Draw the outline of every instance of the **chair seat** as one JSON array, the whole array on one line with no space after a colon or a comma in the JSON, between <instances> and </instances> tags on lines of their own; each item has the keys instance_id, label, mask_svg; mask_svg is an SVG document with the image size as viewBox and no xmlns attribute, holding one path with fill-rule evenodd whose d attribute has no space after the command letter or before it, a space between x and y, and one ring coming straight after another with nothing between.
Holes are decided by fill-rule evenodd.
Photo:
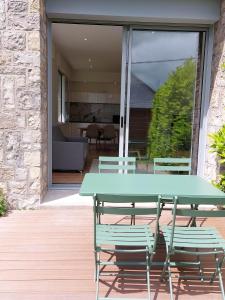
<instances>
[{"instance_id":1,"label":"chair seat","mask_svg":"<svg viewBox=\"0 0 225 300\"><path fill-rule=\"evenodd\" d=\"M225 250L225 242L224 240L217 231L214 227L187 227L175 226L174 231L173 247L174 247L176 252L176 248L192 248L213 249L220 249ZM166 244L169 245L170 243L172 226L163 226L162 229Z\"/></svg>"},{"instance_id":2,"label":"chair seat","mask_svg":"<svg viewBox=\"0 0 225 300\"><path fill-rule=\"evenodd\" d=\"M120 246L135 246L139 247L144 248L148 247L149 251L153 250L154 241L154 237L148 225L132 225L134 226L126 225L109 225L98 224L96 227L96 242L97 246L107 245Z\"/></svg>"}]
</instances>

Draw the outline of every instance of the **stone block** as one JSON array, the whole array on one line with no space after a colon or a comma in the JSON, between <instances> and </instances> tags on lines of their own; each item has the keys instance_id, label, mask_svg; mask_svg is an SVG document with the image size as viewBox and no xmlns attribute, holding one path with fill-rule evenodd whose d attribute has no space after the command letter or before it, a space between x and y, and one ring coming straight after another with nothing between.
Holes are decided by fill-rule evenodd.
<instances>
[{"instance_id":1,"label":"stone block","mask_svg":"<svg viewBox=\"0 0 225 300\"><path fill-rule=\"evenodd\" d=\"M18 209L34 209L39 207L40 203L40 196L38 194L34 194L30 193L31 194L27 194L27 196L23 198L19 197L19 201L14 202Z\"/></svg>"},{"instance_id":2,"label":"stone block","mask_svg":"<svg viewBox=\"0 0 225 300\"><path fill-rule=\"evenodd\" d=\"M4 13L5 11L5 2L6 1L2 0L0 2L0 13Z\"/></svg>"},{"instance_id":3,"label":"stone block","mask_svg":"<svg viewBox=\"0 0 225 300\"><path fill-rule=\"evenodd\" d=\"M26 75L26 68L24 68L16 66L17 67L13 66L7 66L7 68L0 65L0 74L3 75L22 75L22 76Z\"/></svg>"},{"instance_id":4,"label":"stone block","mask_svg":"<svg viewBox=\"0 0 225 300\"><path fill-rule=\"evenodd\" d=\"M12 50L24 50L26 47L26 36L25 32L13 32L7 31L3 34L2 41L2 45L3 49Z\"/></svg>"},{"instance_id":5,"label":"stone block","mask_svg":"<svg viewBox=\"0 0 225 300\"><path fill-rule=\"evenodd\" d=\"M29 11L32 12L39 12L40 10L40 0L29 0Z\"/></svg>"},{"instance_id":6,"label":"stone block","mask_svg":"<svg viewBox=\"0 0 225 300\"><path fill-rule=\"evenodd\" d=\"M4 182L8 181L13 180L14 176L14 169L12 168L3 166L3 167L0 168L0 182Z\"/></svg>"},{"instance_id":7,"label":"stone block","mask_svg":"<svg viewBox=\"0 0 225 300\"><path fill-rule=\"evenodd\" d=\"M37 83L40 84L41 82L40 69L39 67L35 67L31 69L28 69L28 84L33 84Z\"/></svg>"},{"instance_id":8,"label":"stone block","mask_svg":"<svg viewBox=\"0 0 225 300\"><path fill-rule=\"evenodd\" d=\"M26 126L26 117L25 113L21 112L16 112L16 124L17 128L21 129L22 128L24 129Z\"/></svg>"},{"instance_id":9,"label":"stone block","mask_svg":"<svg viewBox=\"0 0 225 300\"><path fill-rule=\"evenodd\" d=\"M38 208L40 202L40 198L38 195L28 194L25 195L21 194L11 193L13 194L8 194L7 198L7 202L8 202L11 208L18 209L31 209Z\"/></svg>"},{"instance_id":10,"label":"stone block","mask_svg":"<svg viewBox=\"0 0 225 300\"><path fill-rule=\"evenodd\" d=\"M26 168L16 168L15 171L15 180L18 181L25 181L27 180L27 176L28 172Z\"/></svg>"},{"instance_id":11,"label":"stone block","mask_svg":"<svg viewBox=\"0 0 225 300\"><path fill-rule=\"evenodd\" d=\"M3 148L4 142L4 131L1 130L0 133L0 148Z\"/></svg>"},{"instance_id":12,"label":"stone block","mask_svg":"<svg viewBox=\"0 0 225 300\"><path fill-rule=\"evenodd\" d=\"M5 182L1 182L0 180L0 189L3 193L5 196L7 193L7 183Z\"/></svg>"},{"instance_id":13,"label":"stone block","mask_svg":"<svg viewBox=\"0 0 225 300\"><path fill-rule=\"evenodd\" d=\"M29 14L24 17L23 14L17 14L13 13L8 15L8 27L12 30L20 30L25 31L36 30L40 30L40 15L36 13Z\"/></svg>"},{"instance_id":14,"label":"stone block","mask_svg":"<svg viewBox=\"0 0 225 300\"><path fill-rule=\"evenodd\" d=\"M28 49L31 50L36 51L40 51L40 32L38 31L33 31L28 33Z\"/></svg>"},{"instance_id":15,"label":"stone block","mask_svg":"<svg viewBox=\"0 0 225 300\"><path fill-rule=\"evenodd\" d=\"M0 12L0 29L2 30L6 28L6 15L5 14Z\"/></svg>"},{"instance_id":16,"label":"stone block","mask_svg":"<svg viewBox=\"0 0 225 300\"><path fill-rule=\"evenodd\" d=\"M8 68L8 64L9 66L12 62L12 54L8 52L7 53L3 52L0 51L0 66L4 66L2 67L7 66Z\"/></svg>"},{"instance_id":17,"label":"stone block","mask_svg":"<svg viewBox=\"0 0 225 300\"><path fill-rule=\"evenodd\" d=\"M3 150L4 149L0 148L0 166L3 162Z\"/></svg>"},{"instance_id":18,"label":"stone block","mask_svg":"<svg viewBox=\"0 0 225 300\"><path fill-rule=\"evenodd\" d=\"M21 147L22 151L40 151L41 149L41 143L24 143L20 145L22 146Z\"/></svg>"},{"instance_id":19,"label":"stone block","mask_svg":"<svg viewBox=\"0 0 225 300\"><path fill-rule=\"evenodd\" d=\"M30 130L28 129L24 131L22 135L22 142L25 143L32 144L36 143L40 143L41 141L41 132L38 130Z\"/></svg>"},{"instance_id":20,"label":"stone block","mask_svg":"<svg viewBox=\"0 0 225 300\"><path fill-rule=\"evenodd\" d=\"M20 52L16 52L14 55L14 63L19 66L28 67L32 66L35 67L39 67L40 65L40 54L39 52L29 51L22 51ZM28 41L29 43L29 40Z\"/></svg>"},{"instance_id":21,"label":"stone block","mask_svg":"<svg viewBox=\"0 0 225 300\"><path fill-rule=\"evenodd\" d=\"M22 164L22 153L20 147L20 134L17 132L8 132L5 136L4 158L4 161L5 165L14 167L19 166Z\"/></svg>"},{"instance_id":22,"label":"stone block","mask_svg":"<svg viewBox=\"0 0 225 300\"><path fill-rule=\"evenodd\" d=\"M40 151L30 152L32 151L25 151L24 154L24 163L27 167L28 166L40 167L40 159L41 155Z\"/></svg>"},{"instance_id":23,"label":"stone block","mask_svg":"<svg viewBox=\"0 0 225 300\"><path fill-rule=\"evenodd\" d=\"M11 129L15 128L15 119L13 115L12 116L12 111L11 113L7 112L8 113L1 112L1 116L0 129Z\"/></svg>"},{"instance_id":24,"label":"stone block","mask_svg":"<svg viewBox=\"0 0 225 300\"><path fill-rule=\"evenodd\" d=\"M29 180L32 180L40 178L41 172L41 168L39 167L30 167L29 170Z\"/></svg>"},{"instance_id":25,"label":"stone block","mask_svg":"<svg viewBox=\"0 0 225 300\"><path fill-rule=\"evenodd\" d=\"M11 77L7 76L3 78L2 83L2 87L3 93L2 91L3 98L3 102L4 108L10 110L14 108L15 107L14 96L15 82L14 77Z\"/></svg>"},{"instance_id":26,"label":"stone block","mask_svg":"<svg viewBox=\"0 0 225 300\"><path fill-rule=\"evenodd\" d=\"M29 185L29 190L38 194L39 193L40 193L41 188L40 179L34 179L33 181L32 179L32 183L31 181Z\"/></svg>"},{"instance_id":27,"label":"stone block","mask_svg":"<svg viewBox=\"0 0 225 300\"><path fill-rule=\"evenodd\" d=\"M26 13L28 9L28 3L25 1L8 1L8 12L21 13Z\"/></svg>"},{"instance_id":28,"label":"stone block","mask_svg":"<svg viewBox=\"0 0 225 300\"><path fill-rule=\"evenodd\" d=\"M28 127L34 129L40 129L41 121L41 116L39 112L32 112L28 113Z\"/></svg>"},{"instance_id":29,"label":"stone block","mask_svg":"<svg viewBox=\"0 0 225 300\"><path fill-rule=\"evenodd\" d=\"M40 109L41 97L39 92L39 94L36 92L32 91L32 89L26 90L19 88L16 93L17 101L18 103L18 107L23 110L31 110Z\"/></svg>"},{"instance_id":30,"label":"stone block","mask_svg":"<svg viewBox=\"0 0 225 300\"><path fill-rule=\"evenodd\" d=\"M15 89L17 89L21 87L25 88L26 86L26 76L20 75L22 76L14 76L15 78Z\"/></svg>"}]
</instances>

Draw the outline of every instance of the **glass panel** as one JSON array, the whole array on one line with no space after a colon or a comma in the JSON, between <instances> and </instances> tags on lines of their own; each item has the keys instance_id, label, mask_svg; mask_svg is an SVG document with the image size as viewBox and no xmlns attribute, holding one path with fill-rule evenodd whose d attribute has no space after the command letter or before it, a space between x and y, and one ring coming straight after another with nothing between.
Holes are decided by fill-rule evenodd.
<instances>
[{"instance_id":1,"label":"glass panel","mask_svg":"<svg viewBox=\"0 0 225 300\"><path fill-rule=\"evenodd\" d=\"M161 31L135 30L132 32L131 55L131 73L130 96L129 134L128 149L128 156L137 156L139 172L152 172L152 159L156 157L191 157L192 148L193 114L195 104L196 88L196 79L199 51L199 32L179 32Z\"/></svg>"},{"instance_id":2,"label":"glass panel","mask_svg":"<svg viewBox=\"0 0 225 300\"><path fill-rule=\"evenodd\" d=\"M62 75L58 70L58 92L57 96L58 100L58 122L61 123L62 121Z\"/></svg>"}]
</instances>

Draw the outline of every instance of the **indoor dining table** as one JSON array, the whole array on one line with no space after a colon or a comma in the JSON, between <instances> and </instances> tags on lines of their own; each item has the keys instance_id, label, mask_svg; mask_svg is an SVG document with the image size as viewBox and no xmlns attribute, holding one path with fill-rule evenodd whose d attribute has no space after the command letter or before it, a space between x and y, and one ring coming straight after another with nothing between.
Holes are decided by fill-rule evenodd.
<instances>
[{"instance_id":1,"label":"indoor dining table","mask_svg":"<svg viewBox=\"0 0 225 300\"><path fill-rule=\"evenodd\" d=\"M95 194L104 194L127 195L135 195L139 196L148 195L177 196L185 196L208 197L225 197L225 194L201 177L196 175L176 175L154 174L131 174L109 173L87 173L85 176L81 186L80 195L85 196L91 196Z\"/></svg>"}]
</instances>

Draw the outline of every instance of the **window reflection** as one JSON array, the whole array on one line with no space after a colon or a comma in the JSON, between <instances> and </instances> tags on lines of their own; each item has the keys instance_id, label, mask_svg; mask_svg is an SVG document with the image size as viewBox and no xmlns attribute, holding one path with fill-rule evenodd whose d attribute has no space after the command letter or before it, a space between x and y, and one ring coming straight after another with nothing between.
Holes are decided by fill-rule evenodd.
<instances>
[{"instance_id":1,"label":"window reflection","mask_svg":"<svg viewBox=\"0 0 225 300\"><path fill-rule=\"evenodd\" d=\"M132 37L131 76L130 97L129 147L129 155L134 155L138 157L140 171L147 172L152 172L151 163L149 167L149 159L156 157L190 157L192 144L192 123L195 99L196 75L197 66L200 61L198 53L199 51L199 32L181 32L159 31L134 30ZM144 161L148 161L148 166Z\"/></svg>"}]
</instances>

